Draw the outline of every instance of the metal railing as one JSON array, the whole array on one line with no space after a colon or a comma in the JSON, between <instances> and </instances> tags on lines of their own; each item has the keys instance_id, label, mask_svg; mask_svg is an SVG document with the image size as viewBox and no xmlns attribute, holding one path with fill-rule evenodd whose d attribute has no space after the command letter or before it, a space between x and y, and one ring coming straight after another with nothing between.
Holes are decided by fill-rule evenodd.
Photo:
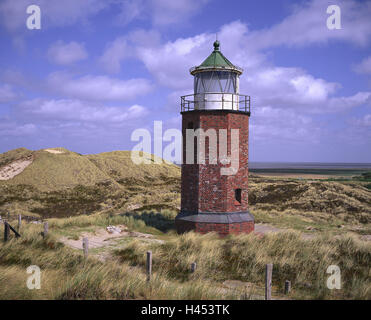
<instances>
[{"instance_id":1,"label":"metal railing","mask_svg":"<svg viewBox=\"0 0 371 320\"><path fill-rule=\"evenodd\" d=\"M251 100L250 96L246 95L232 93L212 92L206 92L204 93L200 93L181 96L181 112L184 112L196 110L225 110L236 111L250 114L250 110ZM211 100L210 97L214 97Z\"/></svg>"}]
</instances>

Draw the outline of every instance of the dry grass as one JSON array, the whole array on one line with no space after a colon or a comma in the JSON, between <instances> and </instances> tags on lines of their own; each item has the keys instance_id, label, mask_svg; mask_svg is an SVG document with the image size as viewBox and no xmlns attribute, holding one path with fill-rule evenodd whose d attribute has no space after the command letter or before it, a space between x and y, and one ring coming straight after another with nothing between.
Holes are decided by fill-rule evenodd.
<instances>
[{"instance_id":1,"label":"dry grass","mask_svg":"<svg viewBox=\"0 0 371 320\"><path fill-rule=\"evenodd\" d=\"M325 234L311 240L304 240L299 232L285 232L277 234L269 234L262 237L251 234L231 237L222 239L213 234L202 235L191 233L179 236L171 232L164 234L159 230L132 216L103 214L91 216L82 216L65 219L49 219L50 235L44 241L40 235L42 225L26 224L22 230L22 238L12 240L6 244L0 244L0 284L0 299L204 299L249 298L249 292L244 297L240 291L222 289L223 280L238 280L251 283L258 288L263 286L265 263L274 263L273 278L274 294L284 291L282 287L285 280L292 280L293 291L290 297L296 299L371 299L371 287L370 278L371 242L363 242L348 234L338 237L331 237ZM157 234L165 243L146 242L134 240L128 241L123 249L113 249L110 259L103 263L95 257L93 252L88 260L84 261L81 251L68 248L57 240L64 234L78 234L84 231L116 224L125 224L132 230L139 230ZM42 290L27 290L26 285L26 268L30 265L38 265L42 271ZM333 263L341 268L342 290L329 290L326 286L326 268ZM154 278L150 286L145 280L145 255L147 250L152 250ZM174 215L170 212L165 212L163 219L156 223L160 224ZM197 262L197 271L193 275L190 271L191 262Z\"/></svg>"},{"instance_id":2,"label":"dry grass","mask_svg":"<svg viewBox=\"0 0 371 320\"><path fill-rule=\"evenodd\" d=\"M238 280L250 282L263 286L265 264L274 263L273 278L274 285L282 292L284 280L291 280L294 288L292 298L321 299L371 299L370 265L371 257L371 244L360 241L348 235L335 239L324 236L313 240L303 240L299 233L295 232L284 233L267 235L262 238L252 235L233 237L226 239L219 239L216 235L210 234L203 236L191 233L172 239L161 245L152 245L154 260L153 266L156 271L167 278L186 282L191 281L203 282L212 280L218 282L226 280ZM124 261L130 261L135 266L144 266L144 252L149 249L145 244L138 242L132 242L126 249L117 250L116 254ZM330 291L326 286L327 275L325 270L332 264L338 265L341 270L343 286L341 290ZM195 274L190 273L190 265L193 261L197 263L197 270Z\"/></svg>"},{"instance_id":3,"label":"dry grass","mask_svg":"<svg viewBox=\"0 0 371 320\"><path fill-rule=\"evenodd\" d=\"M80 252L66 247L62 244L51 234L47 239L43 240L39 234L41 227L29 224L24 228L21 239L13 239L6 244L0 244L0 299L215 299L238 298L231 294L226 294L219 289L214 287L208 282L195 282L181 283L169 280L155 273L151 282L147 284L144 268L134 268L125 263L118 262L113 260L108 263L103 263L93 257L85 260ZM41 268L41 290L29 290L26 286L26 268L31 265L36 265Z\"/></svg>"}]
</instances>

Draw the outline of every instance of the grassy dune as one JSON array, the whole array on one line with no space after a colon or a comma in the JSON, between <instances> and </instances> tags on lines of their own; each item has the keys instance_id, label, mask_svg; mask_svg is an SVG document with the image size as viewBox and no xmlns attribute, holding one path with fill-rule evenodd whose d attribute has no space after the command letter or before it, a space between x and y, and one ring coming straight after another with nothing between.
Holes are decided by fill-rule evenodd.
<instances>
[{"instance_id":1,"label":"grassy dune","mask_svg":"<svg viewBox=\"0 0 371 320\"><path fill-rule=\"evenodd\" d=\"M236 295L224 293L207 282L200 282L192 281L185 283L169 279L155 273L152 281L148 285L143 268L135 268L124 262L113 259L106 263L101 262L93 256L85 261L81 252L64 246L58 239L60 228L65 232L69 227L98 225L102 224L107 225L113 222L125 222L130 225L129 219L117 217L113 219L109 217L99 216L95 217L79 217L68 219L50 220L50 234L45 240L40 236L41 226L29 224L22 229L22 239L13 239L6 244L0 244L0 299L214 299L237 298ZM40 267L42 274L40 290L28 290L26 286L26 268L31 265L36 265Z\"/></svg>"},{"instance_id":2,"label":"grassy dune","mask_svg":"<svg viewBox=\"0 0 371 320\"><path fill-rule=\"evenodd\" d=\"M131 160L129 151L119 151L85 156L60 148L53 148L61 153L54 154L44 150L32 151L25 149L18 149L0 155L0 162L3 166L23 157L33 157L33 162L24 171L10 180L0 181L0 214L4 215L8 212L15 212L27 215L38 215L42 217L65 217L83 214L90 214L113 208L120 210L132 210L138 207L138 199L140 200L139 207L152 203L151 198L156 194L156 205L175 209L178 205L179 188L180 170L176 165L164 163L160 165L154 163L150 164L135 165ZM151 159L151 155L146 156Z\"/></svg>"},{"instance_id":3,"label":"grassy dune","mask_svg":"<svg viewBox=\"0 0 371 320\"><path fill-rule=\"evenodd\" d=\"M335 181L309 180L285 179L284 178L276 179L256 176L250 179L249 188L249 202L251 210L254 214L258 222L267 222L276 224L282 226L290 227L302 230L309 226L313 226L319 230L337 229L339 227L345 227L350 230L357 229L365 233L371 233L371 192L362 184L352 181L339 182Z\"/></svg>"},{"instance_id":4,"label":"grassy dune","mask_svg":"<svg viewBox=\"0 0 371 320\"><path fill-rule=\"evenodd\" d=\"M239 299L262 298L264 283L264 267L266 263L273 263L273 298L283 298L283 285L285 280L291 280L294 289L288 298L299 299L371 299L371 288L369 263L371 259L371 245L347 234L340 237L330 237L324 234L316 239L304 240L299 233L293 231L276 234L269 234L262 237L255 235L232 236L222 239L213 234L202 235L191 233L177 237L173 232L162 233L159 229L148 226L144 221L123 215L100 214L92 216L82 216L64 219L49 219L50 235L44 240L39 234L42 229L42 225L26 224L22 230L22 237L0 245L0 299L227 299ZM137 239L130 239L125 248L110 250L110 258L105 262L100 262L93 249L87 261L83 259L82 250L75 250L67 247L59 241L61 235L71 234L96 227L103 227L113 224L126 224L130 230L140 230L154 234L162 239L163 243L144 242ZM26 285L26 268L30 265L38 265L42 271L41 290L27 290ZM329 290L326 286L327 275L326 268L333 263L341 268L342 290ZM154 278L149 285L146 281L145 266L145 252L152 249ZM250 284L248 289L228 289L222 283L227 280L238 280ZM192 274L189 267L192 262L197 262L197 272Z\"/></svg>"},{"instance_id":5,"label":"grassy dune","mask_svg":"<svg viewBox=\"0 0 371 320\"><path fill-rule=\"evenodd\" d=\"M41 225L25 224L21 231L22 237L0 245L0 299L223 299L227 298L240 299L261 298L263 294L264 265L273 262L274 298L282 298L284 280L291 280L294 289L289 298L300 299L371 299L370 269L371 241L360 241L361 235L371 235L371 196L369 175L336 180L296 179L250 175L249 180L249 205L257 223L267 223L284 230L276 234L235 236L223 239L211 234L203 236L192 233L181 236L175 235L173 222L180 205L180 168L171 164L154 164L152 155L147 155L153 163L139 166L132 163L129 152L121 151L85 156L57 147L57 153L19 149L0 155L0 168L18 160L32 158L33 162L21 173L10 180L0 181L0 214L6 217L6 213L36 215L49 220L50 236L44 240L40 237ZM83 232L94 232L107 226L125 224L130 230L148 233L164 242L147 242L132 238L125 239L122 246L92 250L89 260L84 261L81 250L75 250L61 243L61 238L80 239ZM39 265L43 271L42 290L25 289L26 269L31 264ZM333 264L340 266L342 277L342 290L330 290L326 288L327 267ZM144 264L146 250L153 250L155 279L149 284L145 281ZM229 280L242 281L248 288L229 289L223 283ZM198 267L196 274L190 274L191 262L196 262ZM97 256L103 253L110 258L104 263ZM1 227L0 238L4 235Z\"/></svg>"}]
</instances>

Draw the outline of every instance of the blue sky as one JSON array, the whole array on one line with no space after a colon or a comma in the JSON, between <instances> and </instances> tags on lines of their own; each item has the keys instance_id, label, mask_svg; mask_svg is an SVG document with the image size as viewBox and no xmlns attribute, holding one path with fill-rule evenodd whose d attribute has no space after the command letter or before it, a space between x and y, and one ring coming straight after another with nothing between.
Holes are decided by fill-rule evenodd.
<instances>
[{"instance_id":1,"label":"blue sky","mask_svg":"<svg viewBox=\"0 0 371 320\"><path fill-rule=\"evenodd\" d=\"M131 132L138 128L152 129L154 120L163 120L164 129L181 127L180 96L192 93L193 81L188 68L199 64L211 53L216 32L221 43L221 51L235 64L244 69L240 84L240 92L252 96L252 114L250 120L250 161L371 162L371 1L346 0L342 1L315 0L311 1L265 0L257 1L187 0L63 0L0 0L0 152L20 147L35 149L51 147L64 147L80 153L94 153L116 150L129 150L137 143L130 141ZM41 30L26 29L26 7L31 4L38 4L41 10ZM341 30L328 30L326 7L336 3L341 9Z\"/></svg>"}]
</instances>

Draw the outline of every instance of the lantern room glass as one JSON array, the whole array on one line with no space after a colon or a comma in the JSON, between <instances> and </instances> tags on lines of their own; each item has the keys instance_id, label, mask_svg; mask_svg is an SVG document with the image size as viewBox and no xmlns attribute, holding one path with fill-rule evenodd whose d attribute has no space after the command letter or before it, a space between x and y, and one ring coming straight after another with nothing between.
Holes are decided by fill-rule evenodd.
<instances>
[{"instance_id":1,"label":"lantern room glass","mask_svg":"<svg viewBox=\"0 0 371 320\"><path fill-rule=\"evenodd\" d=\"M238 94L237 89L237 79L238 75L234 72L222 71L209 71L205 72L201 72L194 75L194 94L207 93L231 93Z\"/></svg>"}]
</instances>

